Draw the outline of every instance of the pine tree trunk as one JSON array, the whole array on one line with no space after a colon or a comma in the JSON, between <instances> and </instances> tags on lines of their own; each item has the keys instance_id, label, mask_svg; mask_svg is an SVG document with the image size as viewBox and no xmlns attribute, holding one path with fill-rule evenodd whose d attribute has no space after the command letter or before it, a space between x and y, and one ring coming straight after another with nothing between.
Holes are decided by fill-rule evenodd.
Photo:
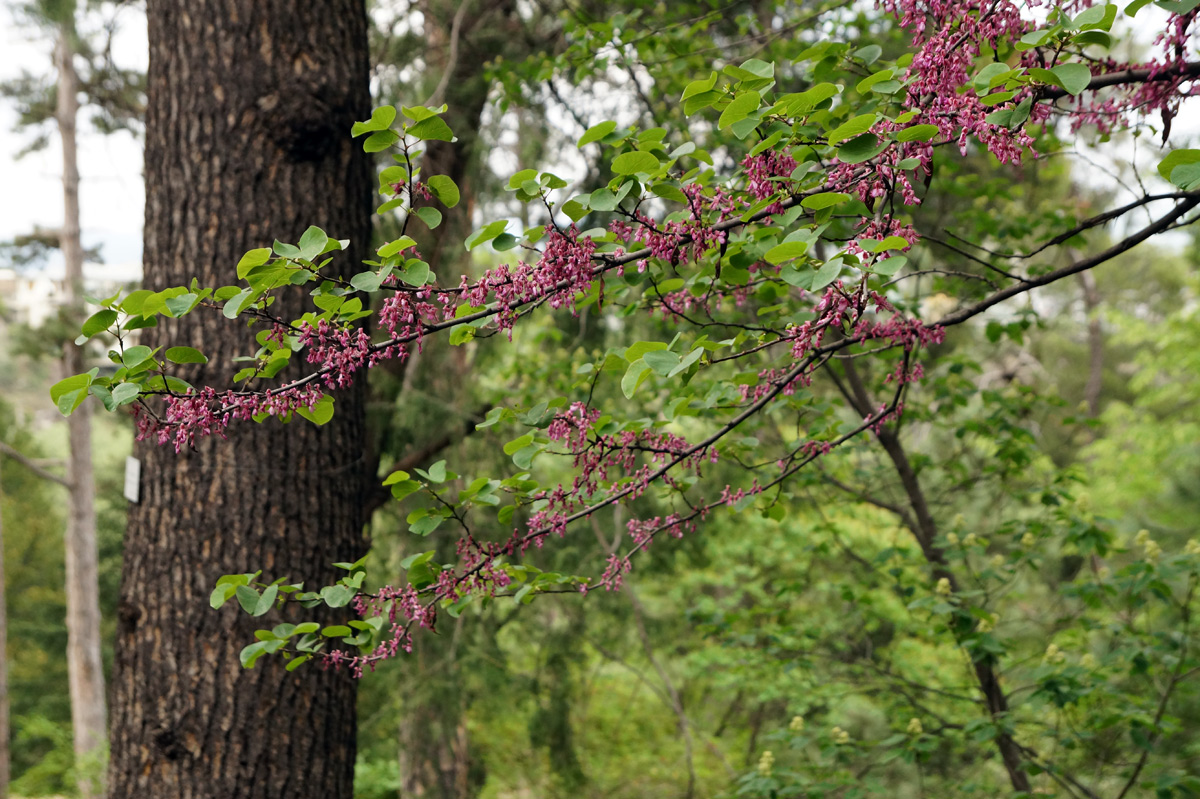
<instances>
[{"instance_id":1,"label":"pine tree trunk","mask_svg":"<svg viewBox=\"0 0 1200 799\"><path fill-rule=\"evenodd\" d=\"M91 408L88 402L68 418L68 451L67 470L69 496L65 537L67 657L74 748L81 797L88 799L103 794L96 769L105 739L106 712L101 650L95 503L91 437ZM77 324L83 321L83 258L80 231L79 185L76 138L78 81L74 68L74 20L69 18L60 23L55 57L58 75L56 121L61 141L63 165L64 217L59 240L65 266L65 303L69 319ZM86 371L82 348L68 342L64 349L63 373L71 375Z\"/></svg>"},{"instance_id":2,"label":"pine tree trunk","mask_svg":"<svg viewBox=\"0 0 1200 799\"><path fill-rule=\"evenodd\" d=\"M109 788L114 799L274 797L328 799L351 796L355 750L354 681L346 674L310 665L286 674L282 660L263 657L252 671L240 669L237 656L256 628L280 623L277 612L253 620L231 605L214 612L206 601L219 575L263 569L266 580L282 576L314 588L337 579L332 562L355 559L363 549L364 428L361 384L337 396L334 420L320 428L303 421L237 425L228 440L203 440L193 452L140 443L136 454L142 461L141 499L131 510L126 542L114 675ZM370 116L365 10L362 0L197 0L184 4L150 0L147 9L150 50L146 144L145 272L147 289L184 284L194 275L206 286L234 283L236 262L246 250L279 240L295 242L310 223L352 243L339 262L352 270L368 253L373 182L369 162L349 135L352 122ZM201 347L211 360L183 378L219 386L232 373L230 359L256 347L243 323L231 323L216 312L200 309L182 320L145 331L151 347L171 342ZM271 309L287 316L305 308L303 292L282 295Z\"/></svg>"}]
</instances>

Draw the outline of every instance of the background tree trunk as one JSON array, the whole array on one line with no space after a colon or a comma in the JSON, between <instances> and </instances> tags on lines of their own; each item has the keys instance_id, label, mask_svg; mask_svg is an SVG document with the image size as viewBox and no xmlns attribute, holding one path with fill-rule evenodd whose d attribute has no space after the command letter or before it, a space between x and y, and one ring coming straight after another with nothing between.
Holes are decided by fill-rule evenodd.
<instances>
[{"instance_id":1,"label":"background tree trunk","mask_svg":"<svg viewBox=\"0 0 1200 799\"><path fill-rule=\"evenodd\" d=\"M65 538L67 657L74 749L80 794L86 799L103 794L99 780L98 762L105 739L106 714L105 691L101 651L95 500L91 436L91 407L81 407L68 418L68 448L67 471L69 497ZM68 319L74 327L83 322L83 256L80 231L79 178L77 163L76 124L78 113L78 80L74 67L74 12L59 22L55 54L58 81L55 117L62 147L64 209L60 246L64 260L65 307ZM85 372L84 349L68 341L64 347L63 369L66 376Z\"/></svg>"},{"instance_id":2,"label":"background tree trunk","mask_svg":"<svg viewBox=\"0 0 1200 799\"><path fill-rule=\"evenodd\" d=\"M232 607L213 612L206 600L219 575L262 568L267 580L282 576L315 587L337 579L332 562L355 559L363 549L364 428L361 385L338 395L335 418L320 429L305 422L240 426L231 441L206 440L190 453L142 442L141 502L132 507L127 535L114 674L110 785L112 797L273 797L334 799L351 796L355 751L354 682L347 674L308 666L288 675L281 660L264 657L252 671L241 670L237 655L256 627L277 624L276 614L253 620ZM146 146L145 274L148 289L185 283L194 275L209 286L232 283L236 263L245 250L280 240L295 241L310 223L352 243L339 262L352 269L368 252L373 181L369 162L348 134L353 121L370 116L365 16L362 0L201 0L186 4L150 0L147 9L150 52ZM230 357L254 349L245 327L201 309L164 332L148 330L151 346L170 340L202 347L211 361L184 377L218 385L230 375ZM285 316L300 311L303 293L281 296L272 309Z\"/></svg>"}]
</instances>

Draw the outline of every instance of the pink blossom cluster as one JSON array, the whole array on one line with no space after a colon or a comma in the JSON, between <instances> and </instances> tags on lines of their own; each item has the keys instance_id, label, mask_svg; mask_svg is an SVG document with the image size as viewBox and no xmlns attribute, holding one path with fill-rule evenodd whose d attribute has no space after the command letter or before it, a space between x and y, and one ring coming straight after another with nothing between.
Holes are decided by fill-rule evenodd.
<instances>
[{"instance_id":1,"label":"pink blossom cluster","mask_svg":"<svg viewBox=\"0 0 1200 799\"><path fill-rule=\"evenodd\" d=\"M308 363L319 364L323 374L323 381L329 388L343 388L352 384L354 373L361 368L373 366L381 357L382 353L372 349L370 336L365 329L352 326L336 327L322 318L315 327L305 322L301 324L300 342L307 349L306 358Z\"/></svg>"},{"instance_id":2,"label":"pink blossom cluster","mask_svg":"<svg viewBox=\"0 0 1200 799\"><path fill-rule=\"evenodd\" d=\"M892 236L897 236L907 241L907 246L900 248L900 252L906 251L919 242L920 236L910 224L903 223L888 214L880 219L873 219L860 231L856 234L857 238L849 243L846 248L847 252L871 258L875 255L864 250L860 244L860 240L867 239L877 241L881 241ZM894 250L880 255L880 259L886 259Z\"/></svg>"},{"instance_id":3,"label":"pink blossom cluster","mask_svg":"<svg viewBox=\"0 0 1200 799\"><path fill-rule=\"evenodd\" d=\"M987 122L986 117L996 109L984 106L974 91L961 89L970 84L976 60L982 53L995 51L1000 43L1014 41L1034 27L1034 21L1023 16L1019 7L1010 0L881 0L880 5L900 19L901 26L913 32L913 44L917 51L904 76L906 84L906 106L920 113L907 124L933 124L943 140L957 140L963 154L972 139L980 142L1002 163L1018 164L1025 150L1032 152L1033 140L1021 125L1011 128ZM908 147L903 156L916 155L927 165L932 149L919 145ZM1031 115L1033 121L1041 121L1049 115L1049 109L1036 105ZM1004 107L1013 107L1024 99L1027 93L1020 93Z\"/></svg>"},{"instance_id":4,"label":"pink blossom cluster","mask_svg":"<svg viewBox=\"0 0 1200 799\"><path fill-rule=\"evenodd\" d=\"M552 225L546 225L547 243L536 265L519 262L515 268L505 263L488 271L473 285L464 274L458 290L460 300L477 307L496 301L501 310L496 317L500 329L511 332L518 306L544 297L552 308L572 307L575 296L591 288L595 272L593 261L595 242L590 238L580 238L578 229L573 226L563 231Z\"/></svg>"},{"instance_id":5,"label":"pink blossom cluster","mask_svg":"<svg viewBox=\"0 0 1200 799\"><path fill-rule=\"evenodd\" d=\"M747 496L753 496L759 494L762 490L756 479L749 489L743 488L733 489L730 485L726 485L720 496L719 502L729 507L733 507L740 502Z\"/></svg>"},{"instance_id":6,"label":"pink blossom cluster","mask_svg":"<svg viewBox=\"0 0 1200 799\"><path fill-rule=\"evenodd\" d=\"M927 326L919 319L908 318L896 313L890 318L882 322L869 320L863 320L855 326L853 336L860 341L883 340L903 347L906 352L910 352L916 347L926 347L942 343L945 337L945 328L939 325Z\"/></svg>"},{"instance_id":7,"label":"pink blossom cluster","mask_svg":"<svg viewBox=\"0 0 1200 799\"><path fill-rule=\"evenodd\" d=\"M797 166L796 161L789 153L771 149L755 155L748 155L742 160L741 165L747 177L747 192L757 200L763 200L775 194L789 193L793 183L790 176ZM783 210L781 205L775 205L766 209L773 214Z\"/></svg>"},{"instance_id":8,"label":"pink blossom cluster","mask_svg":"<svg viewBox=\"0 0 1200 799\"><path fill-rule=\"evenodd\" d=\"M586 404L581 402L574 402L568 410L556 416L547 429L547 436L554 441L561 441L565 443L569 451L576 452L583 450L587 444L587 438L590 431L595 422L601 415L598 409L588 408Z\"/></svg>"},{"instance_id":9,"label":"pink blossom cluster","mask_svg":"<svg viewBox=\"0 0 1200 799\"><path fill-rule=\"evenodd\" d=\"M624 575L632 571L632 563L628 557L613 554L608 557L606 567L598 583L609 591L618 590L622 587ZM581 591L586 594L586 587L581 586Z\"/></svg>"},{"instance_id":10,"label":"pink blossom cluster","mask_svg":"<svg viewBox=\"0 0 1200 799\"><path fill-rule=\"evenodd\" d=\"M140 405L131 405L131 412L136 421L138 441L153 437L160 446L172 441L177 454L185 447L193 448L197 438L215 434L225 437L225 431L231 421L251 419L262 414L284 418L301 409L312 411L324 396L324 392L316 384L305 385L264 393L240 394L233 391L219 392L210 387L164 398L164 410L160 417L150 414Z\"/></svg>"},{"instance_id":11,"label":"pink blossom cluster","mask_svg":"<svg viewBox=\"0 0 1200 799\"><path fill-rule=\"evenodd\" d=\"M739 386L740 396L743 401L757 401L769 394L779 385L783 384L779 392L782 396L791 396L801 387L807 387L811 385L812 377L809 372L802 372L798 374L792 374L790 369L776 368L767 368L760 371L757 376L760 380L754 384L743 384Z\"/></svg>"}]
</instances>

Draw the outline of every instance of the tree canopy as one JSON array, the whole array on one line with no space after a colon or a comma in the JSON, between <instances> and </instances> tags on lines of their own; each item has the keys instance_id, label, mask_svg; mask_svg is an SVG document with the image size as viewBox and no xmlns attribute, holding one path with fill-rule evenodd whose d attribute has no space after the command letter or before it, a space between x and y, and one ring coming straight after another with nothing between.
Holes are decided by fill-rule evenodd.
<instances>
[{"instance_id":1,"label":"tree canopy","mask_svg":"<svg viewBox=\"0 0 1200 799\"><path fill-rule=\"evenodd\" d=\"M481 204L465 242L475 268L452 279L435 273L419 241L463 200L459 183L422 160L424 151L455 139L444 105L382 105L348 132L380 160L378 212L397 228L359 269L336 260L349 243L313 225L293 242L263 242L229 267L238 282L144 289L103 299L80 336L108 342L115 372L71 375L50 391L63 414L90 400L134 414L139 436L182 451L215 434L235 447L244 424L327 424L339 395L374 367L408 360L439 337L495 366L471 445L506 458L447 458L389 471L383 482L406 514L398 583L370 582L363 560L337 564L346 577L322 588L247 566L217 579L210 601L265 618L283 604L347 610L343 624L292 619L258 631L240 654L245 668L277 655L293 670L312 660L360 675L422 646L422 635L503 602L525 605L541 594L615 592L641 570L666 573L662 552L690 552L705 564L656 598L692 590L689 633L722 644L694 649L691 670L722 669L794 714L772 731L736 789L749 796L949 790L981 795L1054 791L1077 797L1196 794L1196 750L1186 733L1196 707L1191 619L1200 572L1200 544L1188 540L1188 492L1154 507L1137 533L1128 503L1159 502L1153 485L1133 493L1124 482L1163 455L1125 443L1148 435L1173 452L1190 440L1150 432L1167 417L1191 431L1192 315L1169 298L1147 306L1138 295L1171 282L1139 255L1195 222L1200 201L1200 151L1181 147L1172 125L1192 93L1195 7L1166 0L1117 5L953 1L882 3L878 11L842 6L743 5L624 9L605 17L582 6L551 24L552 51L514 63L489 63L508 108L564 109L578 127L577 157L544 152L505 175L502 200ZM1089 362L1080 409L1057 402L1058 376L1031 373L1020 360L1027 338L1066 348L1055 326L1096 312L1100 266L1127 269L1123 326L1138 378L1103 414L1104 344L1042 358ZM202 340L153 347L130 342L132 331L212 312L250 328L246 352L226 382L192 386L185 370L208 361ZM1136 151L1152 139L1167 149L1090 189L1053 155ZM569 788L582 774L551 690L541 719L554 773ZM1146 60L1124 60L1137 19L1156 11L1166 18ZM663 669L661 690L685 737L695 723ZM640 631L649 663L660 663L634 593L625 623ZM280 297L310 297L302 315L278 315ZM546 663L556 685L569 695L570 666ZM272 490L293 490L285 468ZM1082 313L1066 287L1083 287Z\"/></svg>"}]
</instances>

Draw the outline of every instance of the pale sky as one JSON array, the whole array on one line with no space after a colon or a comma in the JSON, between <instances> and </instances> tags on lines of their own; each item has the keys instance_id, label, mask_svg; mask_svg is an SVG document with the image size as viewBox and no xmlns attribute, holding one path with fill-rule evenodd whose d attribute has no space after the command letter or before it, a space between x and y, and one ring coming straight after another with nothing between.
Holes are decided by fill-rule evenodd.
<instances>
[{"instance_id":1,"label":"pale sky","mask_svg":"<svg viewBox=\"0 0 1200 799\"><path fill-rule=\"evenodd\" d=\"M81 224L84 247L102 244L102 256L117 280L140 277L143 194L141 143L124 132L105 137L96 132L84 114L79 122L79 151ZM15 161L14 156L35 137L31 132L13 132L17 117L11 103L0 101L0 186L0 241L31 231L35 225L52 228L62 224L61 153L58 136L51 136L50 147ZM18 28L13 22L11 2L0 9L0 81L17 77L24 70L41 76L52 72L52 42L35 30ZM145 18L138 8L124 8L120 16L120 33L114 44L114 52L122 66L145 68L147 57ZM61 259L51 259L51 270L61 271Z\"/></svg>"}]
</instances>

